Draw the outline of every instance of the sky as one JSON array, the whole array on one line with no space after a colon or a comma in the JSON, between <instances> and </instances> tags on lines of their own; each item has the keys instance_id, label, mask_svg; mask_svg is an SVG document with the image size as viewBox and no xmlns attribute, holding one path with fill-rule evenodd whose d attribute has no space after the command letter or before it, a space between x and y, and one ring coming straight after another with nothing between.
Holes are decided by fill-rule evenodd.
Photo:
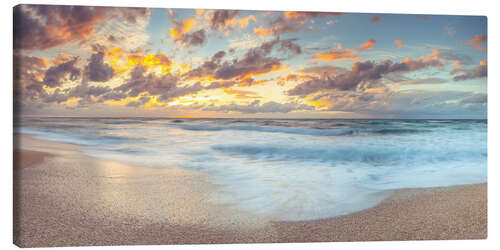
<instances>
[{"instance_id":1,"label":"sky","mask_svg":"<svg viewBox=\"0 0 500 250\"><path fill-rule=\"evenodd\" d=\"M14 109L16 114L23 116L145 117L290 118L387 118L394 119L445 118L483 119L487 118L487 19L483 16L426 15L319 12L137 8L42 5L19 5L14 8Z\"/></svg>"}]
</instances>

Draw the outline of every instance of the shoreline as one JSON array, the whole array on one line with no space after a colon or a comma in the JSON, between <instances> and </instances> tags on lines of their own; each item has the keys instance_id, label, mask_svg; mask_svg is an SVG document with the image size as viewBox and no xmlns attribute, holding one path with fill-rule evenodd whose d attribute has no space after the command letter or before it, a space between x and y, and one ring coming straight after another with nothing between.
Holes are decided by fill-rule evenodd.
<instances>
[{"instance_id":1,"label":"shoreline","mask_svg":"<svg viewBox=\"0 0 500 250\"><path fill-rule=\"evenodd\" d=\"M14 240L16 245L26 247L102 245L123 245L234 243L297 242L334 241L421 240L448 239L485 239L487 235L487 183L435 188L408 189L394 190L389 197L374 207L351 214L333 218L299 222L281 221L271 221L225 207L209 205L207 198L210 192L217 192L217 187L211 184L207 175L177 168L167 169L147 169L89 157L78 151L78 145L39 140L24 134L14 134L15 150L30 156L30 168L15 168L16 175Z\"/></svg>"}]
</instances>

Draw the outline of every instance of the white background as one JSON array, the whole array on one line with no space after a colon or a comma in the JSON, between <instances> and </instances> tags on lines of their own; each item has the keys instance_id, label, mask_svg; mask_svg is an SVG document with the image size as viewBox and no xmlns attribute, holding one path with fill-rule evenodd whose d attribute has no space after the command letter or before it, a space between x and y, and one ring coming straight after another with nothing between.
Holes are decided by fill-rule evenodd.
<instances>
[{"instance_id":1,"label":"white background","mask_svg":"<svg viewBox=\"0 0 500 250\"><path fill-rule=\"evenodd\" d=\"M385 13L438 14L469 15L484 15L488 16L488 113L488 156L489 160L488 169L488 204L488 240L444 241L377 242L333 243L258 244L218 245L139 246L108 247L101 247L97 249L234 249L301 249L305 247L309 249L414 249L493 249L500 242L498 193L499 189L498 180L498 155L499 121L497 109L500 101L498 75L499 23L498 5L496 1L476 0L422 0L414 1L392 0L304 0L300 1L284 0L252 0L248 1L214 0L207 1L199 0L166 1L156 0L141 1L137 0L102 0L98 1L80 0L73 0L57 1L53 0L23 1L3 0L1 6L1 22L2 32L0 40L2 50L0 56L1 71L0 94L0 127L1 159L0 172L0 203L0 245L2 249L18 248L12 244L12 90L12 7L20 3L29 4L58 4L143 7L186 8L239 9L262 10L286 10ZM77 249L96 249L86 247Z\"/></svg>"}]
</instances>

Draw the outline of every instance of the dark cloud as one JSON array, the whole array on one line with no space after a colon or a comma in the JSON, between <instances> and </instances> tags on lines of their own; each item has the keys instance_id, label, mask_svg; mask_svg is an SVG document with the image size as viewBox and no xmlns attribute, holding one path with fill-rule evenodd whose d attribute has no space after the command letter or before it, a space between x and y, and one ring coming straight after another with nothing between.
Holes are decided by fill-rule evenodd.
<instances>
[{"instance_id":1,"label":"dark cloud","mask_svg":"<svg viewBox=\"0 0 500 250\"><path fill-rule=\"evenodd\" d=\"M196 22L193 18L189 18L177 21L172 17L170 20L173 26L170 30L170 34L174 41L185 47L189 47L202 45L206 39L206 33L204 29L200 29L196 31L189 32L193 27Z\"/></svg>"},{"instance_id":2,"label":"dark cloud","mask_svg":"<svg viewBox=\"0 0 500 250\"><path fill-rule=\"evenodd\" d=\"M126 106L131 107L138 107L143 105L149 102L151 98L152 97L144 96L143 96L138 99L139 100L128 102L126 105Z\"/></svg>"},{"instance_id":3,"label":"dark cloud","mask_svg":"<svg viewBox=\"0 0 500 250\"><path fill-rule=\"evenodd\" d=\"M233 19L239 12L238 10L216 10L212 16L210 20L210 22L212 29L216 29L221 30L225 29L229 20Z\"/></svg>"},{"instance_id":4,"label":"dark cloud","mask_svg":"<svg viewBox=\"0 0 500 250\"><path fill-rule=\"evenodd\" d=\"M92 55L87 66L85 70L85 73L88 79L88 80L96 82L105 82L109 80L114 76L114 72L113 68L108 65L109 64L104 63L104 54L103 52L99 52Z\"/></svg>"},{"instance_id":5,"label":"dark cloud","mask_svg":"<svg viewBox=\"0 0 500 250\"><path fill-rule=\"evenodd\" d=\"M147 73L147 67L141 65L137 65L131 73L129 79L123 84L115 88L114 90L119 91L125 93L130 97L137 97L140 93L146 92L152 95L158 95L163 94L175 88L178 81L177 77L171 74L167 74L158 76L152 73Z\"/></svg>"},{"instance_id":6,"label":"dark cloud","mask_svg":"<svg viewBox=\"0 0 500 250\"><path fill-rule=\"evenodd\" d=\"M184 75L188 78L198 78L212 75L217 69L220 66L222 58L226 55L226 51L220 51L215 54L208 60L206 61L200 66L188 72Z\"/></svg>"},{"instance_id":7,"label":"dark cloud","mask_svg":"<svg viewBox=\"0 0 500 250\"><path fill-rule=\"evenodd\" d=\"M189 94L193 94L204 89L200 83L188 86L178 86L179 78L173 74L156 75L152 73L147 73L146 67L139 65L132 71L129 79L123 84L113 89L114 93L116 91L124 94L128 97L136 97L143 93L147 93L150 95L158 96L157 100L163 102L169 101L173 98Z\"/></svg>"},{"instance_id":8,"label":"dark cloud","mask_svg":"<svg viewBox=\"0 0 500 250\"><path fill-rule=\"evenodd\" d=\"M74 41L84 42L93 36L95 25L105 20L118 17L123 17L128 23L135 24L138 18L149 14L150 10L146 8L123 8L62 5L19 5L14 8L14 49L37 50L42 50L65 44Z\"/></svg>"},{"instance_id":9,"label":"dark cloud","mask_svg":"<svg viewBox=\"0 0 500 250\"><path fill-rule=\"evenodd\" d=\"M287 40L282 40L280 46L280 50L285 51L289 51L296 55L300 54L302 53L302 49L301 46L295 43L294 42L299 39L285 39Z\"/></svg>"},{"instance_id":10,"label":"dark cloud","mask_svg":"<svg viewBox=\"0 0 500 250\"><path fill-rule=\"evenodd\" d=\"M108 41L112 43L117 43L118 41L118 40L115 36L111 35L108 35L107 38Z\"/></svg>"},{"instance_id":11,"label":"dark cloud","mask_svg":"<svg viewBox=\"0 0 500 250\"><path fill-rule=\"evenodd\" d=\"M335 75L346 72L347 70L344 68L333 65L322 65L320 66L315 66L309 67L299 70L299 72L310 74L314 74L319 76L323 76L324 74L333 75L331 74Z\"/></svg>"},{"instance_id":12,"label":"dark cloud","mask_svg":"<svg viewBox=\"0 0 500 250\"><path fill-rule=\"evenodd\" d=\"M452 79L455 81L461 81L479 78L487 77L487 66L488 65L484 64L476 67L472 69L455 69L450 72L453 75L457 75Z\"/></svg>"},{"instance_id":13,"label":"dark cloud","mask_svg":"<svg viewBox=\"0 0 500 250\"><path fill-rule=\"evenodd\" d=\"M237 79L242 80L249 78L252 74L261 74L270 72L279 68L282 66L281 60L277 58L269 56L269 55L274 47L281 42L278 37L270 41L262 43L260 46L250 49L243 55L241 59L234 59L230 61L223 61L222 59L226 54L225 52L221 51L217 53L208 60L206 61L200 66L186 73L185 77L186 79L206 77L210 76L216 79L225 80Z\"/></svg>"},{"instance_id":14,"label":"dark cloud","mask_svg":"<svg viewBox=\"0 0 500 250\"><path fill-rule=\"evenodd\" d=\"M179 39L182 43L183 44L188 47L197 46L201 45L205 42L206 38L206 34L204 29L200 29L200 30L190 33L186 33L182 35Z\"/></svg>"},{"instance_id":15,"label":"dark cloud","mask_svg":"<svg viewBox=\"0 0 500 250\"><path fill-rule=\"evenodd\" d=\"M129 23L134 24L136 24L138 18L141 17L145 16L149 14L151 10L147 8L142 8L129 7L125 8L118 8L120 12L122 17Z\"/></svg>"},{"instance_id":16,"label":"dark cloud","mask_svg":"<svg viewBox=\"0 0 500 250\"><path fill-rule=\"evenodd\" d=\"M279 35L289 33L294 33L298 32L302 29L303 25L303 23L290 22L286 19L281 16L279 16L275 19L270 21L267 29L263 28L259 28L254 30L255 33L260 36L271 35L269 34L275 35Z\"/></svg>"},{"instance_id":17,"label":"dark cloud","mask_svg":"<svg viewBox=\"0 0 500 250\"><path fill-rule=\"evenodd\" d=\"M24 49L29 50L42 49L46 49L77 40L81 41L86 39L94 32L94 24L98 23L104 20L108 11L112 10L112 8L102 7L74 6L40 5L19 5L14 8L14 49Z\"/></svg>"},{"instance_id":18,"label":"dark cloud","mask_svg":"<svg viewBox=\"0 0 500 250\"><path fill-rule=\"evenodd\" d=\"M441 66L442 64L437 59L421 60L416 61L409 59L395 63L389 60L384 61L379 63L375 63L371 61L360 62L356 62L350 71L331 77L327 75L321 78L317 78L302 83L287 92L290 95L301 96L306 95L323 90L335 89L338 90L352 90L357 88L362 83L372 82L380 79L385 75L393 73L402 73L414 71L433 66Z\"/></svg>"},{"instance_id":19,"label":"dark cloud","mask_svg":"<svg viewBox=\"0 0 500 250\"><path fill-rule=\"evenodd\" d=\"M13 58L14 80L15 82L21 81L30 83L39 82L39 81L44 73L46 66L47 68L46 59L40 58L33 56L28 56L19 54L15 54Z\"/></svg>"},{"instance_id":20,"label":"dark cloud","mask_svg":"<svg viewBox=\"0 0 500 250\"><path fill-rule=\"evenodd\" d=\"M64 80L67 79L73 81L77 80L80 76L81 70L74 65L79 61L79 57L76 57L71 60L52 67L48 69L45 73L44 79L43 80L43 84L51 88L57 87L61 86Z\"/></svg>"},{"instance_id":21,"label":"dark cloud","mask_svg":"<svg viewBox=\"0 0 500 250\"><path fill-rule=\"evenodd\" d=\"M278 38L271 41L263 43L262 45L256 48L251 49L240 59L233 60L232 62L224 62L214 73L214 78L220 79L245 78L245 76L253 74L259 74L266 73L279 68L283 65L280 59L268 56L275 45L280 42Z\"/></svg>"}]
</instances>

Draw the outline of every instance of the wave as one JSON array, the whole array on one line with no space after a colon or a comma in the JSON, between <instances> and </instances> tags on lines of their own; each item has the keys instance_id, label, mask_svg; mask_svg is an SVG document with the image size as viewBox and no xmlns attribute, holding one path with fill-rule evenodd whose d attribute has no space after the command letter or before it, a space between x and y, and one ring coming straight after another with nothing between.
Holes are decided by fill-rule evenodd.
<instances>
[{"instance_id":1,"label":"wave","mask_svg":"<svg viewBox=\"0 0 500 250\"><path fill-rule=\"evenodd\" d=\"M188 125L184 126L180 126L182 129L194 131L218 131L229 130L252 131L261 132L278 133L282 133L304 135L334 136L351 134L356 131L352 129L338 129L334 130L330 129L322 129L300 128L286 127L264 126L255 126L251 125L245 126L214 126L192 125Z\"/></svg>"},{"instance_id":2,"label":"wave","mask_svg":"<svg viewBox=\"0 0 500 250\"><path fill-rule=\"evenodd\" d=\"M210 147L216 151L225 154L247 157L252 159L265 160L293 161L343 163L347 162L351 164L355 162L366 164L373 166L405 165L457 161L461 159L477 159L478 161L487 157L485 153L483 153L479 150L469 149L469 151L448 149L446 152L442 151L436 151L433 147L425 148L420 148L416 146L410 149L403 146L393 146L384 148L380 146L349 145L325 146L318 145L307 147L296 147L288 145L249 145L242 144L238 145L217 145Z\"/></svg>"},{"instance_id":3,"label":"wave","mask_svg":"<svg viewBox=\"0 0 500 250\"><path fill-rule=\"evenodd\" d=\"M406 134L421 133L430 132L430 130L422 129L400 128L375 129L365 128L309 128L295 127L273 126L257 126L253 125L237 126L218 126L196 125L185 125L179 127L183 129L193 131L223 131L228 130L251 131L259 132L280 133L303 135L326 136L358 135L362 135L375 134L375 135Z\"/></svg>"}]
</instances>

